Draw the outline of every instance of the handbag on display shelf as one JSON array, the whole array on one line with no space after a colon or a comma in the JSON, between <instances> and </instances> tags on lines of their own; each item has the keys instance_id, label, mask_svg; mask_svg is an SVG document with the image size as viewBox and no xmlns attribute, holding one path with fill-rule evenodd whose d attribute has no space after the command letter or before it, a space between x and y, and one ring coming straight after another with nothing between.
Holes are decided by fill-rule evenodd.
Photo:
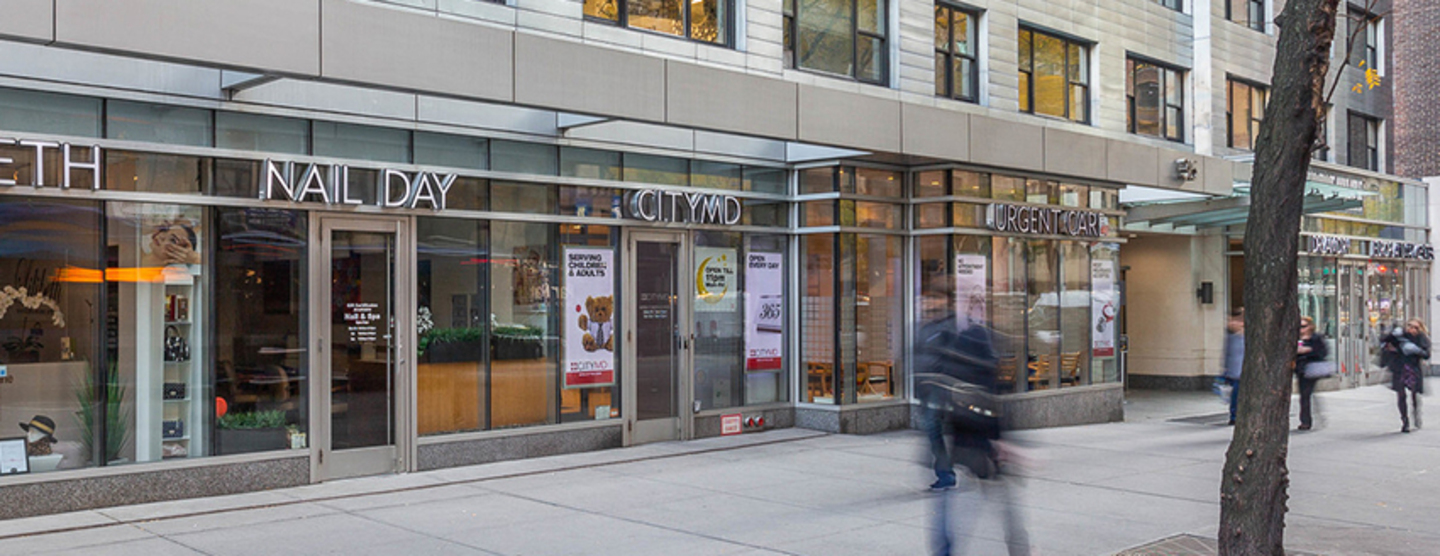
<instances>
[{"instance_id":1,"label":"handbag on display shelf","mask_svg":"<svg viewBox=\"0 0 1440 556\"><path fill-rule=\"evenodd\" d=\"M163 386L163 399L168 400L182 400L186 398L187 392L187 383L182 383L166 382Z\"/></svg>"},{"instance_id":2,"label":"handbag on display shelf","mask_svg":"<svg viewBox=\"0 0 1440 556\"><path fill-rule=\"evenodd\" d=\"M177 439L184 437L184 422L180 420L168 420L162 422L162 438L167 439Z\"/></svg>"},{"instance_id":3,"label":"handbag on display shelf","mask_svg":"<svg viewBox=\"0 0 1440 556\"><path fill-rule=\"evenodd\" d=\"M164 347L164 360L168 362L183 362L190 360L190 350L187 339L181 334L175 325L165 326L163 349Z\"/></svg>"}]
</instances>

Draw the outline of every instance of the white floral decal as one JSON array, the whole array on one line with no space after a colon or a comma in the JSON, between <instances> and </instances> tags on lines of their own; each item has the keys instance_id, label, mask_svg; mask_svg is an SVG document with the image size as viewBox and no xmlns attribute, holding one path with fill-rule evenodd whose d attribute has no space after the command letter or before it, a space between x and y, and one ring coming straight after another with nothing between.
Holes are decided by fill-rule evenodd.
<instances>
[{"instance_id":1,"label":"white floral decal","mask_svg":"<svg viewBox=\"0 0 1440 556\"><path fill-rule=\"evenodd\" d=\"M60 309L57 302L40 293L30 294L25 287L18 288L6 285L0 292L0 318L4 318L10 307L18 300L24 308L37 309L43 306L52 310L52 321L55 326L65 328L65 322L63 313Z\"/></svg>"}]
</instances>

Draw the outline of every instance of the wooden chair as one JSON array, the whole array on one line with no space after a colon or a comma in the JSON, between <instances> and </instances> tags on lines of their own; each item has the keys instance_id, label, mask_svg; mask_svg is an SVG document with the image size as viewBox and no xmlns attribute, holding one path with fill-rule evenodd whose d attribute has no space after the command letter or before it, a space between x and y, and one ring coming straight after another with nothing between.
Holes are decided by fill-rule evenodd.
<instances>
[{"instance_id":1,"label":"wooden chair","mask_svg":"<svg viewBox=\"0 0 1440 556\"><path fill-rule=\"evenodd\" d=\"M1039 389L1045 389L1049 387L1050 373L1052 366L1051 360L1053 356L1049 355L1039 355L1035 361L1029 363L1027 366L1030 372L1028 380L1032 390Z\"/></svg>"},{"instance_id":2,"label":"wooden chair","mask_svg":"<svg viewBox=\"0 0 1440 556\"><path fill-rule=\"evenodd\" d=\"M997 362L997 382L1002 391L1010 391L1014 390L1015 380L1017 369L1017 357L1013 356L1000 356Z\"/></svg>"},{"instance_id":3,"label":"wooden chair","mask_svg":"<svg viewBox=\"0 0 1440 556\"><path fill-rule=\"evenodd\" d=\"M1076 385L1080 383L1080 369L1083 353L1083 351L1074 351L1076 352L1063 353L1060 360L1061 368L1060 366L1061 375L1060 380L1062 384Z\"/></svg>"},{"instance_id":4,"label":"wooden chair","mask_svg":"<svg viewBox=\"0 0 1440 556\"><path fill-rule=\"evenodd\" d=\"M872 361L861 364L861 369L865 372L863 377L857 377L858 387L858 392L862 393L875 394L887 396L891 395L890 386L890 379L893 367L893 363L886 361ZM877 384L882 385L881 389L876 388Z\"/></svg>"}]
</instances>

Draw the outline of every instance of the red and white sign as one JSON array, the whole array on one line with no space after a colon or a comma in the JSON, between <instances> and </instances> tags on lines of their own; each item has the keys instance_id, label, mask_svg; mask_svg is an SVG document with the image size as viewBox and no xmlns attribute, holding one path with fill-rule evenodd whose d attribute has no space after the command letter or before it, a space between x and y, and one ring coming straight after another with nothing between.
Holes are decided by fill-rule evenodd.
<instances>
[{"instance_id":1,"label":"red and white sign","mask_svg":"<svg viewBox=\"0 0 1440 556\"><path fill-rule=\"evenodd\" d=\"M721 435L724 436L740 434L742 431L742 414L721 415Z\"/></svg>"},{"instance_id":2,"label":"red and white sign","mask_svg":"<svg viewBox=\"0 0 1440 556\"><path fill-rule=\"evenodd\" d=\"M614 314L616 307L614 296L613 249L567 247L564 251L563 266L564 306L566 310L562 322L564 345L564 388L575 388L609 386L615 383L614 347L615 339Z\"/></svg>"},{"instance_id":3,"label":"red and white sign","mask_svg":"<svg viewBox=\"0 0 1440 556\"><path fill-rule=\"evenodd\" d=\"M1107 257L1092 257L1091 265L1092 307L1091 316L1094 322L1094 329L1092 335L1092 357L1113 357L1115 353L1116 323L1115 319L1118 314L1119 301L1115 286L1115 262ZM1108 248L1108 244L1096 244L1101 248ZM1097 249L1092 246L1092 256Z\"/></svg>"},{"instance_id":4,"label":"red and white sign","mask_svg":"<svg viewBox=\"0 0 1440 556\"><path fill-rule=\"evenodd\" d=\"M747 371L776 371L782 368L784 310L783 293L783 255L779 253L752 252L748 254L745 267L746 289L745 295L746 315L745 342Z\"/></svg>"}]
</instances>

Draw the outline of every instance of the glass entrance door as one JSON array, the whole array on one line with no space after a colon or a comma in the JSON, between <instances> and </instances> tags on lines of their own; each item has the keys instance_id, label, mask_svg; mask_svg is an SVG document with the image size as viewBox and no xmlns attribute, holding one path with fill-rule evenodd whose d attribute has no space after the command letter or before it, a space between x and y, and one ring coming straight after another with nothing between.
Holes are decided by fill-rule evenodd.
<instances>
[{"instance_id":1,"label":"glass entrance door","mask_svg":"<svg viewBox=\"0 0 1440 556\"><path fill-rule=\"evenodd\" d=\"M629 318L622 320L630 330L626 332L628 368L634 376L625 383L633 390L629 443L634 444L684 438L689 412L684 410L687 403L689 347L690 342L687 282L682 279L687 249L684 234L674 233L631 232L629 240L629 286L626 298Z\"/></svg>"},{"instance_id":2,"label":"glass entrance door","mask_svg":"<svg viewBox=\"0 0 1440 556\"><path fill-rule=\"evenodd\" d=\"M401 401L405 362L403 352L404 311L399 310L405 298L403 284L397 277L396 268L404 268L400 220L323 219L320 224L321 245L317 263L324 285L316 290L330 292L318 301L327 305L314 310L319 338L319 359L314 376L321 388L314 388L317 410L312 425L318 433L314 450L314 479L321 480L394 472L402 468L399 436L403 436Z\"/></svg>"}]
</instances>

